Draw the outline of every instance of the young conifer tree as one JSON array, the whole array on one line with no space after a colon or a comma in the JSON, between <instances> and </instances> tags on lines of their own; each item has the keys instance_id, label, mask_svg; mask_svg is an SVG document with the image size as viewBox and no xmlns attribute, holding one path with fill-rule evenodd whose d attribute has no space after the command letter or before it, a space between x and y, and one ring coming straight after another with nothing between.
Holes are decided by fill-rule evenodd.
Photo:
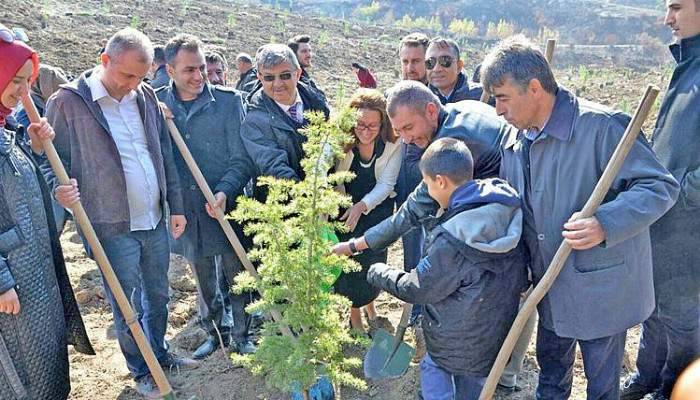
<instances>
[{"instance_id":1,"label":"young conifer tree","mask_svg":"<svg viewBox=\"0 0 700 400\"><path fill-rule=\"evenodd\" d=\"M300 390L305 393L323 376L328 377L336 387L347 386L362 389L366 387L365 382L351 374L350 370L361 366L361 359L344 357L343 347L357 341L350 335L345 318L351 304L345 297L328 292L340 269L347 272L359 270L359 266L348 258L330 254L329 232L344 229L344 224L331 220L339 214L340 208L352 205L350 198L334 189L336 185L351 180L354 174L348 172L328 173L336 159L343 155L343 147L352 140L350 133L355 125L356 115L354 109L347 107L341 109L327 121L321 113L307 113L310 124L301 132L308 138L303 147L305 156L301 163L306 178L298 182L268 177L261 177L258 184L267 188L268 194L265 204L249 198L240 198L232 217L245 225L246 233L253 236L254 248L250 253L251 258L259 262L259 281L244 272L236 278L235 291L258 290L262 297L246 309L250 312L277 310L282 314L282 324L289 326L294 333L293 337L281 335L278 323L269 322L264 325L257 352L247 356L233 355L234 362L244 365L255 373L265 375L267 383L282 391Z\"/></svg>"}]
</instances>

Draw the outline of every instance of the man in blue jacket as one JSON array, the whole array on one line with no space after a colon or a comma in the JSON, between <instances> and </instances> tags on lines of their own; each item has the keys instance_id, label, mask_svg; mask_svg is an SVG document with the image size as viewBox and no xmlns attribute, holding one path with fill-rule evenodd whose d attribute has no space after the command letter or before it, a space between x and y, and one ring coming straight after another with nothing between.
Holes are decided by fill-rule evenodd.
<instances>
[{"instance_id":1,"label":"man in blue jacket","mask_svg":"<svg viewBox=\"0 0 700 400\"><path fill-rule=\"evenodd\" d=\"M157 96L172 112L174 121L188 147L214 194L216 205L226 213L235 207L237 197L243 194L243 189L252 176L252 163L243 146L240 136L240 128L245 112L241 95L236 90L209 84L206 78L206 62L201 41L192 35L178 35L170 40L165 48L168 73L172 83L157 92ZM183 187L185 214L189 223L181 239L185 256L191 263L198 285L199 318L201 326L208 334L208 338L193 354L194 359L203 359L219 348L219 332L225 345L240 353L252 353L255 348L248 335L248 321L244 309L248 294L235 294L230 291L235 276L241 269L241 264L234 252L215 216L179 151L173 146L175 161ZM231 310L226 307L222 294L230 300ZM229 326L231 317L232 312L233 326ZM241 238L242 231L238 228L238 234Z\"/></svg>"},{"instance_id":2,"label":"man in blue jacket","mask_svg":"<svg viewBox=\"0 0 700 400\"><path fill-rule=\"evenodd\" d=\"M654 309L654 297L649 226L671 208L678 194L678 183L659 162L643 136L639 137L614 181L603 203L592 217L578 219L578 211L582 209L624 133L630 117L578 98L557 83L543 54L523 36L515 36L497 45L485 59L481 69L484 86L496 99L496 112L520 130L506 135L502 151L500 175L518 190L523 201L523 235L535 284L543 277L563 238L574 250L548 293L540 303L537 345L537 358L541 369L536 393L537 399L565 399L570 396L576 345L581 349L587 381L587 398L618 400L620 373L627 329L645 320Z\"/></svg>"},{"instance_id":3,"label":"man in blue jacket","mask_svg":"<svg viewBox=\"0 0 700 400\"><path fill-rule=\"evenodd\" d=\"M650 228L653 260L656 307L650 318L643 323L637 362L637 371L623 385L621 398L625 400L648 399L660 400L669 398L672 389L681 372L700 355L700 252L697 247L700 242L700 94L698 90L700 84L700 0L668 0L666 21L678 41L670 47L677 64L661 108L653 138L653 147L661 162L680 183L681 189L678 201L674 207Z\"/></svg>"}]
</instances>

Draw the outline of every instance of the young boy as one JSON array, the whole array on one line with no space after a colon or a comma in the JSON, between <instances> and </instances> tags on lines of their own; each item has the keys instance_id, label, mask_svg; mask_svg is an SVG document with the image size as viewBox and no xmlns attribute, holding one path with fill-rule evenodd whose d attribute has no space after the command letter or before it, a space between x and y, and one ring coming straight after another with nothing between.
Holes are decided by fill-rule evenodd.
<instances>
[{"instance_id":1,"label":"young boy","mask_svg":"<svg viewBox=\"0 0 700 400\"><path fill-rule=\"evenodd\" d=\"M450 138L443 138L432 143L423 154L419 166L430 195L438 203L444 213L427 224L426 251L417 268L409 272L376 263L370 268L367 278L368 282L407 302L424 305L423 328L428 352L420 364L422 393L424 400L452 399L459 400L477 399L502 343L518 310L519 296L525 285L526 269L519 243L522 227L522 215L519 198L515 190L500 179L473 180L473 161L470 151L463 142Z\"/></svg>"}]
</instances>

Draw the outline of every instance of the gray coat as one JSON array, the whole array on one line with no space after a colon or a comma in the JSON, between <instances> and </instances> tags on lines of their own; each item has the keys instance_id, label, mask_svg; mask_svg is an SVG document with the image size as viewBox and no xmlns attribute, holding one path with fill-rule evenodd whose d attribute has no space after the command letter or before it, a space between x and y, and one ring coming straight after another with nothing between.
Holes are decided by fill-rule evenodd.
<instances>
[{"instance_id":1,"label":"gray coat","mask_svg":"<svg viewBox=\"0 0 700 400\"><path fill-rule=\"evenodd\" d=\"M680 183L681 189L678 202L668 213L653 225L650 230L652 239L655 287L658 293L679 299L683 296L694 296L696 302L700 285L700 221L700 35L680 41L670 47L677 64L666 95L663 100L653 137L653 147L662 163Z\"/></svg>"},{"instance_id":2,"label":"gray coat","mask_svg":"<svg viewBox=\"0 0 700 400\"><path fill-rule=\"evenodd\" d=\"M558 278L539 306L540 319L545 328L555 331L558 336L589 340L617 334L645 320L654 308L654 292L652 278L651 247L648 227L672 206L678 194L678 183L659 162L644 137L640 136L615 180L603 203L595 214L606 234L606 242L589 250L572 252ZM617 145L629 121L626 115L613 112L593 103L578 99L567 90L559 88L553 112L542 133L535 139L530 148L530 191L526 190L523 150L523 132L513 132L505 139L502 153L500 174L518 190L524 200L524 239L530 258L530 265L535 283L541 279L561 242L563 225L573 213L582 209Z\"/></svg>"},{"instance_id":3,"label":"gray coat","mask_svg":"<svg viewBox=\"0 0 700 400\"><path fill-rule=\"evenodd\" d=\"M483 103L469 100L447 105L441 113L439 119L439 126L433 140L445 137L451 137L462 141L470 148L474 161L474 179L482 179L498 176L500 161L500 143L502 139L512 128L502 119L496 115L494 108ZM429 196L426 184L421 182L400 208L396 214L366 231L364 238L371 249L378 249L387 247L408 231L421 225L424 219L434 215L438 208L438 204Z\"/></svg>"},{"instance_id":4,"label":"gray coat","mask_svg":"<svg viewBox=\"0 0 700 400\"><path fill-rule=\"evenodd\" d=\"M79 79L63 86L49 99L46 116L56 133L54 144L69 176L77 180L81 193L81 200L97 234L101 238L130 232L130 214L126 192L126 184L120 155L110 132L108 124L97 102L93 101L87 78L93 71L82 73ZM149 152L157 175L163 211L167 201L171 214L183 215L183 207L178 175L173 159L170 137L155 95L150 86L142 83L137 89L137 100L144 127ZM59 185L54 177L47 177L52 187Z\"/></svg>"},{"instance_id":5,"label":"gray coat","mask_svg":"<svg viewBox=\"0 0 700 400\"><path fill-rule=\"evenodd\" d=\"M175 116L174 121L212 191L225 193L227 197L226 213L235 208L237 198L243 194L243 189L252 176L253 166L240 138L240 127L245 115L245 111L241 95L236 89L206 84L204 89L188 111L178 97L176 87L172 84L158 90L156 94L159 100L165 103ZM207 214L204 207L206 200L196 183L180 152L173 143L173 153L183 190L185 213L188 223L182 239L194 252L187 255L196 258L231 252L232 248L218 222Z\"/></svg>"}]
</instances>

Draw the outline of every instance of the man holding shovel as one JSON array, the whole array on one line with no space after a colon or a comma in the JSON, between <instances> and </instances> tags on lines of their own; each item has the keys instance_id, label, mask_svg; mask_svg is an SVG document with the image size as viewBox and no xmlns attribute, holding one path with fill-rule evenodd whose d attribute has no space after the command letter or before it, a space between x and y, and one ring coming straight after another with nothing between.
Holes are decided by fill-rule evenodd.
<instances>
[{"instance_id":1,"label":"man holding shovel","mask_svg":"<svg viewBox=\"0 0 700 400\"><path fill-rule=\"evenodd\" d=\"M581 348L587 381L587 398L592 399L618 399L620 374L626 330L646 319L654 307L649 226L672 206L678 194L678 183L659 162L644 138L640 136L612 185L604 202L591 218L577 219L577 213L588 199L629 122L627 116L577 98L563 87L559 87L543 54L524 37L516 36L501 43L486 57L481 71L486 90L496 98L496 112L519 129L504 137L501 162L501 176L509 181L520 193L523 201L523 235L535 284L542 278L563 237L576 251L568 259L561 273L539 306L537 357L541 369L536 395L538 399L567 399L571 391L576 344Z\"/></svg>"},{"instance_id":2,"label":"man holding shovel","mask_svg":"<svg viewBox=\"0 0 700 400\"><path fill-rule=\"evenodd\" d=\"M137 311L140 323L160 364L165 367L190 368L197 366L193 360L178 357L169 352L164 338L167 326L169 247L164 219L167 202L171 212L170 225L174 237L182 235L186 223L178 176L173 160L170 138L153 90L142 81L151 66L153 50L150 40L139 31L128 28L116 33L108 42L99 66L82 74L77 80L63 87L50 99L46 115L56 132L55 147L72 180L72 185L62 185L52 182L56 200L67 209L81 201L122 287ZM160 396L146 363L110 288L105 283L105 290L113 312L117 337L128 367L136 382L137 391L149 399Z\"/></svg>"},{"instance_id":3,"label":"man holding shovel","mask_svg":"<svg viewBox=\"0 0 700 400\"><path fill-rule=\"evenodd\" d=\"M168 42L165 48L167 68L172 84L158 91L157 96L172 112L174 121L183 138L214 194L218 207L227 212L235 207L237 197L243 194L243 189L252 176L252 162L243 146L240 135L240 126L245 115L244 105L240 94L236 90L208 84L205 56L202 42L194 36L182 34L175 37ZM175 160L183 187L183 195L188 228L181 238L186 258L190 261L197 281L200 319L201 327L208 333L208 338L193 354L194 359L202 359L210 355L221 345L230 345L234 351L245 354L255 352L255 347L248 337L248 321L244 309L249 294L234 294L230 291L235 275L241 270L241 265L208 203L179 151L174 148ZM231 308L225 307L224 295L230 300ZM234 327L230 326L230 314L232 308ZM242 231L238 229L238 237L243 237Z\"/></svg>"}]
</instances>

